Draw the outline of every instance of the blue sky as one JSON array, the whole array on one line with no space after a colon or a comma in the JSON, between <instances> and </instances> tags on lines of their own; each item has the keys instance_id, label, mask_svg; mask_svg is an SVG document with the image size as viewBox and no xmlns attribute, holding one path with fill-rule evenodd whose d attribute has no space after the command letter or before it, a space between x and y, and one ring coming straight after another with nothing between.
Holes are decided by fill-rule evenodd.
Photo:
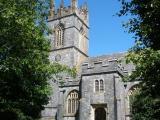
<instances>
[{"instance_id":1,"label":"blue sky","mask_svg":"<svg viewBox=\"0 0 160 120\"><path fill-rule=\"evenodd\" d=\"M122 22L127 20L127 17L124 17L120 18L114 14L120 10L120 2L119 4L118 0L78 0L79 4L80 5L81 5L85 2L87 2L89 9L90 28L89 43L89 54L90 56L94 56L108 54L119 52L123 52L128 50L134 43L134 41L131 35L123 31L126 31L126 29L122 27ZM70 1L72 0L64 0L66 5L70 4ZM56 0L56 5L59 5L59 2L62 0Z\"/></svg>"}]
</instances>

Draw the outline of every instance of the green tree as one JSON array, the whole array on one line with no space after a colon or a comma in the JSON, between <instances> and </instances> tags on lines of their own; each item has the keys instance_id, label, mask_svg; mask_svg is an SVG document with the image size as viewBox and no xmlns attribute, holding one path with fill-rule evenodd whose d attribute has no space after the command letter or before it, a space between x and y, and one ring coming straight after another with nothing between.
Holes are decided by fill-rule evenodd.
<instances>
[{"instance_id":1,"label":"green tree","mask_svg":"<svg viewBox=\"0 0 160 120\"><path fill-rule=\"evenodd\" d=\"M131 17L125 25L126 28L128 28L129 33L133 33L135 37L135 45L129 50L129 54L127 56L127 62L132 62L135 64L136 70L131 76L131 80L141 80L140 87L140 92L135 95L134 97L135 97L132 101L132 119L135 120L159 120L160 116L160 91L159 93L160 87L160 35L160 0L119 0L122 4L122 8L119 13L119 16L128 15Z\"/></svg>"},{"instance_id":2,"label":"green tree","mask_svg":"<svg viewBox=\"0 0 160 120\"><path fill-rule=\"evenodd\" d=\"M48 103L48 97L50 89L48 80L51 79L52 75L65 70L69 71L73 73L74 72L64 66L55 63L53 64L50 63L48 58L50 49L50 44L49 40L45 37L49 32L49 31L46 25L47 12L49 7L49 0L0 0L0 118L4 120L30 120L39 118L41 110L43 110L45 105Z\"/></svg>"}]
</instances>

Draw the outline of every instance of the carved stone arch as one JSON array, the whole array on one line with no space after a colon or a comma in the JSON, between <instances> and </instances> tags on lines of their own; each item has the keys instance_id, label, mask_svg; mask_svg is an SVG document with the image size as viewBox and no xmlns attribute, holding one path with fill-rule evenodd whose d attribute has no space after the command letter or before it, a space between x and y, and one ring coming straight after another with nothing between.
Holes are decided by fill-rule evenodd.
<instances>
[{"instance_id":1,"label":"carved stone arch","mask_svg":"<svg viewBox=\"0 0 160 120\"><path fill-rule=\"evenodd\" d=\"M131 86L130 86L127 92L126 99L126 120L131 120L131 109L132 111L131 102L131 97L133 97L134 93L138 92L139 86L139 84L135 84Z\"/></svg>"},{"instance_id":2,"label":"carved stone arch","mask_svg":"<svg viewBox=\"0 0 160 120\"><path fill-rule=\"evenodd\" d=\"M76 91L80 97L80 95L79 90L75 88L67 90L66 91L66 100L68 96L71 92Z\"/></svg>"},{"instance_id":3,"label":"carved stone arch","mask_svg":"<svg viewBox=\"0 0 160 120\"><path fill-rule=\"evenodd\" d=\"M129 90L128 91L127 95L130 95L128 96L133 95L133 91L134 93L137 89L138 91L139 85L140 84L136 84L132 86L131 86Z\"/></svg>"},{"instance_id":4,"label":"carved stone arch","mask_svg":"<svg viewBox=\"0 0 160 120\"><path fill-rule=\"evenodd\" d=\"M60 22L58 25L59 26L64 30L65 26L64 24Z\"/></svg>"},{"instance_id":5,"label":"carved stone arch","mask_svg":"<svg viewBox=\"0 0 160 120\"><path fill-rule=\"evenodd\" d=\"M129 82L125 85L127 85L127 88L126 86L127 94L129 90L131 90L137 86L139 86L140 81L139 83L139 81L134 81L136 82Z\"/></svg>"},{"instance_id":6,"label":"carved stone arch","mask_svg":"<svg viewBox=\"0 0 160 120\"><path fill-rule=\"evenodd\" d=\"M65 26L63 23L59 22L59 23L55 25L54 29L58 28L62 28L60 29L64 30Z\"/></svg>"},{"instance_id":7,"label":"carved stone arch","mask_svg":"<svg viewBox=\"0 0 160 120\"><path fill-rule=\"evenodd\" d=\"M90 115L91 119L92 120L109 120L108 116L109 118L108 108L107 104L91 104L92 108L91 106L91 114L90 112L91 116Z\"/></svg>"},{"instance_id":8,"label":"carved stone arch","mask_svg":"<svg viewBox=\"0 0 160 120\"><path fill-rule=\"evenodd\" d=\"M69 115L74 115L72 116L76 115L79 105L79 91L74 89L75 90L70 91L67 96L66 99L66 113Z\"/></svg>"}]
</instances>

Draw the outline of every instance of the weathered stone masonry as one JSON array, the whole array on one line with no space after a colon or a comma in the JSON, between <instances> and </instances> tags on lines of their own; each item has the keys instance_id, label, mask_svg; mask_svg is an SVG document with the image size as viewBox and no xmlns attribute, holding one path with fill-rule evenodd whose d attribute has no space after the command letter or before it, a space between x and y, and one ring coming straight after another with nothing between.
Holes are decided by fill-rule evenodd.
<instances>
[{"instance_id":1,"label":"weathered stone masonry","mask_svg":"<svg viewBox=\"0 0 160 120\"><path fill-rule=\"evenodd\" d=\"M49 37L51 40L51 45L52 49L50 54L50 58L51 62L58 62L66 65L70 67L76 67L78 72L77 78L73 78L66 74L62 74L62 81L57 78L51 79L50 83L53 89L53 93L50 97L50 101L49 103L42 112L42 120L130 120L129 112L128 91L137 83L124 83L122 79L126 75L130 74L134 70L134 66L132 64L126 65L124 61L125 59L124 57L126 53L120 53L95 57L89 57L88 54L89 32L89 17L87 5L85 4L79 8L78 5L77 0L71 0L71 6L67 7L64 6L64 1L62 0L61 1L60 7L56 10L54 0L51 0L50 11L50 15L48 20L48 24L52 31L52 33Z\"/></svg>"}]
</instances>

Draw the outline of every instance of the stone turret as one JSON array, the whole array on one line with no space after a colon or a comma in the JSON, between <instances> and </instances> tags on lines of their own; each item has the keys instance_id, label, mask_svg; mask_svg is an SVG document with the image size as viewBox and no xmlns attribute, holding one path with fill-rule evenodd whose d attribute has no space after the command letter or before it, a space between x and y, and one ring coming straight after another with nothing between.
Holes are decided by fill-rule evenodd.
<instances>
[{"instance_id":1,"label":"stone turret","mask_svg":"<svg viewBox=\"0 0 160 120\"><path fill-rule=\"evenodd\" d=\"M54 17L55 11L55 5L54 0L50 0L50 8L49 15L49 19Z\"/></svg>"},{"instance_id":2,"label":"stone turret","mask_svg":"<svg viewBox=\"0 0 160 120\"><path fill-rule=\"evenodd\" d=\"M60 8L64 8L64 0L61 0L60 7Z\"/></svg>"},{"instance_id":3,"label":"stone turret","mask_svg":"<svg viewBox=\"0 0 160 120\"><path fill-rule=\"evenodd\" d=\"M72 0L71 4L72 12L76 12L77 4L77 0Z\"/></svg>"},{"instance_id":4,"label":"stone turret","mask_svg":"<svg viewBox=\"0 0 160 120\"><path fill-rule=\"evenodd\" d=\"M55 5L54 0L50 0L50 9L49 20L58 19L58 18L67 16L73 14L77 15L80 19L82 19L87 25L88 23L88 8L86 4L82 5L83 6L78 7L78 1L76 0L71 0L71 5L66 7L65 5L64 7L64 0L61 0L60 7L55 10Z\"/></svg>"}]
</instances>

